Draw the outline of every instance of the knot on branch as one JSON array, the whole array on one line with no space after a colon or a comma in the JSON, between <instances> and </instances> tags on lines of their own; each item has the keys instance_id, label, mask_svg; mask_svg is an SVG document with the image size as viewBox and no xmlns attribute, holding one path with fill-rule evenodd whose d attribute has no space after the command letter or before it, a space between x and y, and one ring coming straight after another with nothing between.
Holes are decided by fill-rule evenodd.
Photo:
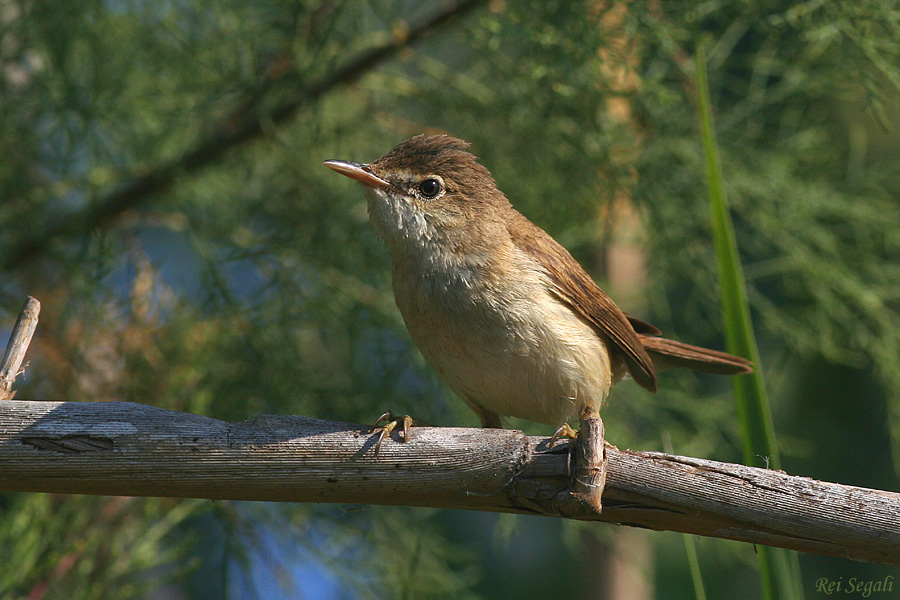
<instances>
[{"instance_id":1,"label":"knot on branch","mask_svg":"<svg viewBox=\"0 0 900 600\"><path fill-rule=\"evenodd\" d=\"M39 449L68 454L75 454L89 452L108 452L113 450L114 443L110 438L84 435L68 435L59 437L23 437L21 440L23 444L30 445Z\"/></svg>"},{"instance_id":2,"label":"knot on branch","mask_svg":"<svg viewBox=\"0 0 900 600\"><path fill-rule=\"evenodd\" d=\"M570 479L570 488L572 494L578 502L591 511L599 515L602 511L602 494L605 487L607 475L607 459L604 438L605 432L602 420L598 417L582 419L581 428L574 443Z\"/></svg>"}]
</instances>

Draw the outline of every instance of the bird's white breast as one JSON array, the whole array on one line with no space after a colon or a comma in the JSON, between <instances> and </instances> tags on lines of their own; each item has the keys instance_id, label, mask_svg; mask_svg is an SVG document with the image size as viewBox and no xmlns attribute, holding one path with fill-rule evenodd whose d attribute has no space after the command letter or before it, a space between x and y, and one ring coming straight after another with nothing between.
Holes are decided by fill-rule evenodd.
<instances>
[{"instance_id":1,"label":"bird's white breast","mask_svg":"<svg viewBox=\"0 0 900 600\"><path fill-rule=\"evenodd\" d=\"M612 386L610 359L605 343L586 321L551 294L549 277L535 260L513 245L505 228L494 236L484 234L480 243L472 243L471 230L455 240L453 228L444 223L438 228L433 220L442 215L427 215L407 199L386 191L367 188L370 222L383 240L392 254L392 276L395 298L411 336L428 362L457 394L468 402L503 416L514 416L555 426L586 411L597 412Z\"/></svg>"},{"instance_id":2,"label":"bird's white breast","mask_svg":"<svg viewBox=\"0 0 900 600\"><path fill-rule=\"evenodd\" d=\"M515 416L538 422L557 425L586 411L597 412L609 391L612 381L609 356L605 344L590 325L550 293L547 277L532 265L511 285L498 284L483 275L481 268L462 265L436 273L394 266L394 287L396 300L412 337L429 363L455 392L467 401L503 416ZM522 254L514 260L532 260Z\"/></svg>"}]
</instances>

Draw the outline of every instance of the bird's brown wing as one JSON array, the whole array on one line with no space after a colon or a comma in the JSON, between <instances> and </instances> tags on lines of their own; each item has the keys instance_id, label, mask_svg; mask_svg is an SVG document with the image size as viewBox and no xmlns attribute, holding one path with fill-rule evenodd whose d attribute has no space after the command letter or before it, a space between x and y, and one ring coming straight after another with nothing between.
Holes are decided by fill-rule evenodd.
<instances>
[{"instance_id":1,"label":"bird's brown wing","mask_svg":"<svg viewBox=\"0 0 900 600\"><path fill-rule=\"evenodd\" d=\"M515 217L507 223L513 238L522 250L531 256L544 267L553 285L551 292L559 299L583 317L614 345L609 351L618 355L623 359L632 378L640 385L653 392L657 389L655 369L650 358L628 318L591 278L571 255L549 235L517 212ZM637 321L642 329L648 333L658 330L647 324Z\"/></svg>"}]
</instances>

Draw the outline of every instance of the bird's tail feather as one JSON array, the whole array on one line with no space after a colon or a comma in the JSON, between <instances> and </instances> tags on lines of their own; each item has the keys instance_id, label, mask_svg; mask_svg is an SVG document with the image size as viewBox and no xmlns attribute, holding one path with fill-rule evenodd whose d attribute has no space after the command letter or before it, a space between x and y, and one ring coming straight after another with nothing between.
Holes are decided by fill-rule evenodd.
<instances>
[{"instance_id":1,"label":"bird's tail feather","mask_svg":"<svg viewBox=\"0 0 900 600\"><path fill-rule=\"evenodd\" d=\"M723 352L690 345L676 341L644 334L638 334L644 348L648 352L656 367L681 367L707 373L731 375L751 373L753 369L750 360Z\"/></svg>"}]
</instances>

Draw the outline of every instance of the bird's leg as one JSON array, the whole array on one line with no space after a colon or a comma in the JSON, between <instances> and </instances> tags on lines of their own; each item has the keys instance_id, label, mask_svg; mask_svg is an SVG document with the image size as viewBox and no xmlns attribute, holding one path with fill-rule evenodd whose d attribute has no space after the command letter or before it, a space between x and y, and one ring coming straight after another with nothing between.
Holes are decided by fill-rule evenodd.
<instances>
[{"instance_id":1,"label":"bird's leg","mask_svg":"<svg viewBox=\"0 0 900 600\"><path fill-rule=\"evenodd\" d=\"M402 426L402 439L404 442L409 440L409 430L414 420L408 415L404 415L399 419L395 417L391 411L385 411L374 423L369 432L371 434L380 431L374 447L374 454L377 455L380 449L383 439L391 434L398 425ZM382 426L378 427L381 422L387 422Z\"/></svg>"},{"instance_id":2,"label":"bird's leg","mask_svg":"<svg viewBox=\"0 0 900 600\"><path fill-rule=\"evenodd\" d=\"M481 423L481 428L494 428L501 429L503 428L501 418L498 414L487 409L474 402L467 401L469 405L478 416Z\"/></svg>"}]
</instances>

